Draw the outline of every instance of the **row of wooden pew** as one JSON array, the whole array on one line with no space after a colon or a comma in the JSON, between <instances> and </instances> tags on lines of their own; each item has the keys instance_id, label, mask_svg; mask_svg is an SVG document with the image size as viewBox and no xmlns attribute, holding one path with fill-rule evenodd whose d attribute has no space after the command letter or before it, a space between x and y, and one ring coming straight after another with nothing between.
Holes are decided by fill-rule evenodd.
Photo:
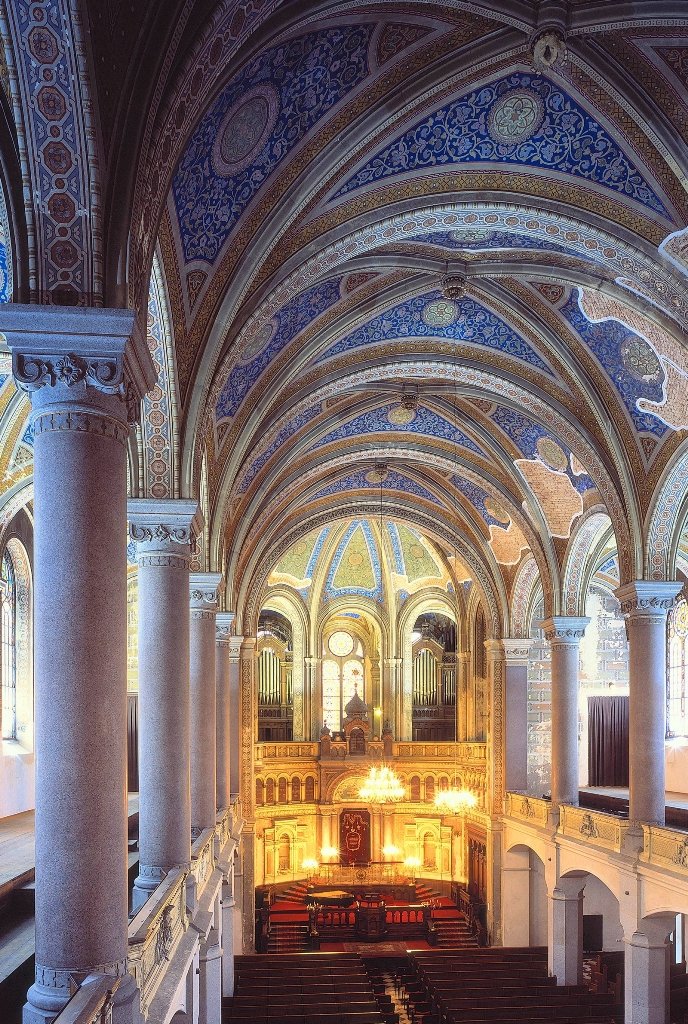
<instances>
[{"instance_id":1,"label":"row of wooden pew","mask_svg":"<svg viewBox=\"0 0 688 1024\"><path fill-rule=\"evenodd\" d=\"M483 1024L488 1021L503 1024L522 1024L525 1020L553 1024L612 1024L622 1020L621 1008L614 1005L613 996L593 994L584 986L557 986L556 979L547 974L547 951L543 948L515 948L494 947L469 950L437 950L411 954L412 971L419 996L425 996L430 1002L434 1016L440 1024Z\"/></svg>"},{"instance_id":2,"label":"row of wooden pew","mask_svg":"<svg viewBox=\"0 0 688 1024\"><path fill-rule=\"evenodd\" d=\"M287 1024L399 1024L390 996L372 985L361 957L355 954L335 953L306 953L300 954L241 956L235 960L235 989L233 998L223 1000L223 1022L243 1021L247 1024L275 1024L283 1021Z\"/></svg>"}]
</instances>

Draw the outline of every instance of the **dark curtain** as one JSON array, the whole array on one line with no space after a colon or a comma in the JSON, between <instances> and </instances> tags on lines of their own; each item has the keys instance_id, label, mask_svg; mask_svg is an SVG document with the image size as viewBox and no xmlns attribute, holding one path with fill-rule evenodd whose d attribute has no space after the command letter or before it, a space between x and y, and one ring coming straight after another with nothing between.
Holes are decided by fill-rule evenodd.
<instances>
[{"instance_id":1,"label":"dark curtain","mask_svg":"<svg viewBox=\"0 0 688 1024\"><path fill-rule=\"evenodd\" d=\"M629 696L588 697L588 765L590 786L629 786L628 760L629 708Z\"/></svg>"},{"instance_id":2,"label":"dark curtain","mask_svg":"<svg viewBox=\"0 0 688 1024\"><path fill-rule=\"evenodd\" d=\"M128 792L138 792L139 788L138 769L138 693L127 693L127 752Z\"/></svg>"}]
</instances>

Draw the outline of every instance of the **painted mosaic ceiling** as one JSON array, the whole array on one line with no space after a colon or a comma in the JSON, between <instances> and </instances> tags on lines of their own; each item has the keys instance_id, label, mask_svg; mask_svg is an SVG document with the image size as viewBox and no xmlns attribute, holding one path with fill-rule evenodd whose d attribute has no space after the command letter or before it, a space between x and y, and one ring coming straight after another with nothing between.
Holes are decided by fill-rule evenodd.
<instances>
[{"instance_id":1,"label":"painted mosaic ceiling","mask_svg":"<svg viewBox=\"0 0 688 1024\"><path fill-rule=\"evenodd\" d=\"M409 570L409 548L452 555L498 618L532 572L540 576L549 612L566 605L565 587L578 585L595 516L606 515L613 531L619 579L666 575L681 532L681 482L688 474L688 203L685 166L688 12L653 20L650 4L567 5L564 21L549 4L398 2L288 5L276 1L215 4L207 0L154 90L156 122L144 133L133 206L138 211L122 264L154 267L145 303L149 345L159 373L158 385L145 402L139 464L130 466L132 486L156 497L201 493L208 522L198 561L226 570L239 626L268 586L283 585L310 597L411 595L421 576ZM552 64L544 65L531 44L546 27L559 33ZM116 145L117 105L109 92L103 132ZM380 549L379 516L387 523Z\"/></svg>"}]
</instances>

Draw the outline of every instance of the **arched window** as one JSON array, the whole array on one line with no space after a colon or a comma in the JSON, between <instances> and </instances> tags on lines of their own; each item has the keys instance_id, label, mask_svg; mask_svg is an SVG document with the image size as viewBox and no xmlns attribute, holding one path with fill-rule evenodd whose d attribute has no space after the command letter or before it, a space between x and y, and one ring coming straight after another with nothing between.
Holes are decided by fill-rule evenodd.
<instances>
[{"instance_id":1,"label":"arched window","mask_svg":"<svg viewBox=\"0 0 688 1024\"><path fill-rule=\"evenodd\" d=\"M667 656L668 663L667 682L667 736L688 736L688 600L681 598L670 612L668 618L668 633Z\"/></svg>"},{"instance_id":2,"label":"arched window","mask_svg":"<svg viewBox=\"0 0 688 1024\"><path fill-rule=\"evenodd\" d=\"M13 563L9 553L5 550L0 567L1 639L2 707L2 739L17 739L17 696L16 671L16 581Z\"/></svg>"},{"instance_id":3,"label":"arched window","mask_svg":"<svg viewBox=\"0 0 688 1024\"><path fill-rule=\"evenodd\" d=\"M266 804L275 804L275 784L274 779L268 778L266 782Z\"/></svg>"},{"instance_id":4,"label":"arched window","mask_svg":"<svg viewBox=\"0 0 688 1024\"><path fill-rule=\"evenodd\" d=\"M299 777L293 777L291 787L291 798L292 802L301 802L301 781Z\"/></svg>"},{"instance_id":5,"label":"arched window","mask_svg":"<svg viewBox=\"0 0 688 1024\"><path fill-rule=\"evenodd\" d=\"M283 777L279 779L278 786L278 803L287 803L287 779Z\"/></svg>"},{"instance_id":6,"label":"arched window","mask_svg":"<svg viewBox=\"0 0 688 1024\"><path fill-rule=\"evenodd\" d=\"M305 781L305 800L308 802L313 802L315 799L315 779L312 777L307 777Z\"/></svg>"},{"instance_id":7,"label":"arched window","mask_svg":"<svg viewBox=\"0 0 688 1024\"><path fill-rule=\"evenodd\" d=\"M349 735L349 754L365 754L366 750L366 742L364 732L360 729L352 729Z\"/></svg>"},{"instance_id":8,"label":"arched window","mask_svg":"<svg viewBox=\"0 0 688 1024\"><path fill-rule=\"evenodd\" d=\"M329 636L325 646L325 656L322 667L323 719L332 732L341 732L345 705L353 698L355 691L365 701L365 691L364 654L362 644L354 636L343 630L337 630Z\"/></svg>"},{"instance_id":9,"label":"arched window","mask_svg":"<svg viewBox=\"0 0 688 1024\"><path fill-rule=\"evenodd\" d=\"M280 837L278 845L278 871L281 873L288 873L291 869L291 839L287 833L283 833Z\"/></svg>"},{"instance_id":10,"label":"arched window","mask_svg":"<svg viewBox=\"0 0 688 1024\"><path fill-rule=\"evenodd\" d=\"M256 779L256 804L260 806L264 804L265 793L265 789L264 784L262 779Z\"/></svg>"},{"instance_id":11,"label":"arched window","mask_svg":"<svg viewBox=\"0 0 688 1024\"><path fill-rule=\"evenodd\" d=\"M423 868L434 870L436 867L436 845L434 837L432 833L429 832L424 835L423 842Z\"/></svg>"},{"instance_id":12,"label":"arched window","mask_svg":"<svg viewBox=\"0 0 688 1024\"><path fill-rule=\"evenodd\" d=\"M435 779L431 776L427 776L425 784L425 795L426 801L430 802L435 799Z\"/></svg>"},{"instance_id":13,"label":"arched window","mask_svg":"<svg viewBox=\"0 0 688 1024\"><path fill-rule=\"evenodd\" d=\"M410 799L413 801L420 801L421 797L421 782L419 777L414 775L410 780Z\"/></svg>"}]
</instances>

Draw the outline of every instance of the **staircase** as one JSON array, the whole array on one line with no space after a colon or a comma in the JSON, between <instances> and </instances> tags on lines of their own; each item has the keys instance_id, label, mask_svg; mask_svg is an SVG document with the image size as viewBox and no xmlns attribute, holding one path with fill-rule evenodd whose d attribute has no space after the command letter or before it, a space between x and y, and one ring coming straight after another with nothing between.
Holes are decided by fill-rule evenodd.
<instances>
[{"instance_id":1,"label":"staircase","mask_svg":"<svg viewBox=\"0 0 688 1024\"><path fill-rule=\"evenodd\" d=\"M286 888L274 894L274 902L285 900L289 902L306 903L308 895L308 889L305 883L296 881L292 883Z\"/></svg>"},{"instance_id":2,"label":"staircase","mask_svg":"<svg viewBox=\"0 0 688 1024\"><path fill-rule=\"evenodd\" d=\"M416 882L416 892L418 900L433 903L440 902L440 906L433 907L432 919L437 935L437 948L463 948L470 949L479 947L477 941L471 932L464 916L449 899L441 897L439 892L429 887L426 883Z\"/></svg>"},{"instance_id":3,"label":"staircase","mask_svg":"<svg viewBox=\"0 0 688 1024\"><path fill-rule=\"evenodd\" d=\"M308 924L299 922L283 922L271 920L269 932L267 953L291 953L308 951Z\"/></svg>"},{"instance_id":4,"label":"staircase","mask_svg":"<svg viewBox=\"0 0 688 1024\"><path fill-rule=\"evenodd\" d=\"M437 947L442 948L478 948L477 941L468 928L463 916L457 910L456 917L433 918L433 921L438 938Z\"/></svg>"}]
</instances>

